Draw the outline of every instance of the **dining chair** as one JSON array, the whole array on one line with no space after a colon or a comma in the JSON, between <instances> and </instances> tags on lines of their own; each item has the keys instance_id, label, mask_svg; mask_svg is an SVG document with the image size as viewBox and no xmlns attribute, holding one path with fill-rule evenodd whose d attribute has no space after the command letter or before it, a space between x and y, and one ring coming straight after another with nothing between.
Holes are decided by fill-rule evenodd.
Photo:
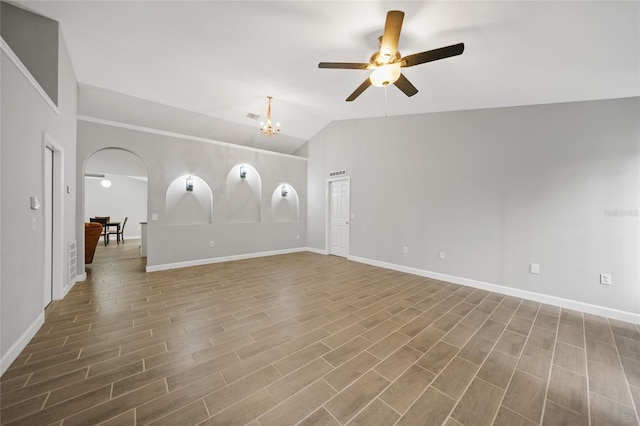
<instances>
[{"instance_id":1,"label":"dining chair","mask_svg":"<svg viewBox=\"0 0 640 426\"><path fill-rule=\"evenodd\" d=\"M96 222L101 224L103 228L102 233L103 238L104 236L104 242L105 246L108 245L109 241L109 236L108 227L106 226L110 221L110 217L108 216L97 216L93 218L90 218L90 222Z\"/></svg>"},{"instance_id":2,"label":"dining chair","mask_svg":"<svg viewBox=\"0 0 640 426\"><path fill-rule=\"evenodd\" d=\"M125 217L125 218L120 229L120 238L123 243L124 243L124 229L128 219L128 217Z\"/></svg>"},{"instance_id":3,"label":"dining chair","mask_svg":"<svg viewBox=\"0 0 640 426\"><path fill-rule=\"evenodd\" d=\"M118 232L118 230L113 231L113 230L108 232L108 234L116 235L116 237L118 241L122 241L124 244L124 236L123 238L124 228L129 217L125 217L125 218L121 225Z\"/></svg>"}]
</instances>

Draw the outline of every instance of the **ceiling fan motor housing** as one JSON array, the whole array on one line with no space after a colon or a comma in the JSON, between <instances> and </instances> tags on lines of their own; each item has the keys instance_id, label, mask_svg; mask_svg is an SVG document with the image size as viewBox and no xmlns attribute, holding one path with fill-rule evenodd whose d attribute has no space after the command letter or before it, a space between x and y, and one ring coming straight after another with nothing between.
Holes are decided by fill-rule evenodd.
<instances>
[{"instance_id":1,"label":"ceiling fan motor housing","mask_svg":"<svg viewBox=\"0 0 640 426\"><path fill-rule=\"evenodd\" d=\"M374 67L385 65L391 63L399 62L401 58L401 55L399 51L396 51L395 55L392 57L388 55L383 55L380 51L376 51L370 58L370 64Z\"/></svg>"}]
</instances>

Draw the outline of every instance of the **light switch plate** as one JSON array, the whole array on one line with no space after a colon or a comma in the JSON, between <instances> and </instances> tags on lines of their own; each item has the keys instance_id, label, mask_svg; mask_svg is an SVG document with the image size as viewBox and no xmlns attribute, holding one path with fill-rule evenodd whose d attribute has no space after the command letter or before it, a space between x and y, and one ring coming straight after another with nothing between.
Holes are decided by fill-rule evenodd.
<instances>
[{"instance_id":1,"label":"light switch plate","mask_svg":"<svg viewBox=\"0 0 640 426\"><path fill-rule=\"evenodd\" d=\"M31 196L30 199L30 206L32 210L38 210L40 207L40 201L38 197L36 196Z\"/></svg>"},{"instance_id":2,"label":"light switch plate","mask_svg":"<svg viewBox=\"0 0 640 426\"><path fill-rule=\"evenodd\" d=\"M600 276L600 284L610 286L612 283L612 278L611 274L607 274L601 273Z\"/></svg>"},{"instance_id":3,"label":"light switch plate","mask_svg":"<svg viewBox=\"0 0 640 426\"><path fill-rule=\"evenodd\" d=\"M540 266L539 264L531 263L530 266L530 273L533 274L539 274L540 272Z\"/></svg>"}]
</instances>

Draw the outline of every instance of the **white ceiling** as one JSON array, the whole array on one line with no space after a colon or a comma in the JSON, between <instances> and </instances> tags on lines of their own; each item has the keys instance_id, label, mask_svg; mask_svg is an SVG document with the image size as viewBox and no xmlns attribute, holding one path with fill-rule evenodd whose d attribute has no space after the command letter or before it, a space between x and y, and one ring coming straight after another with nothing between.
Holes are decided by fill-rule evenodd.
<instances>
[{"instance_id":1,"label":"white ceiling","mask_svg":"<svg viewBox=\"0 0 640 426\"><path fill-rule=\"evenodd\" d=\"M116 110L123 114L140 110L139 106L114 106L116 95L106 96L110 91L184 110L191 111L221 123L234 123L252 132L252 142L233 141L290 153L333 120L433 112L636 96L640 95L640 2L599 1L423 1L135 1L19 1L15 4L60 22L77 77L85 92L92 94L91 115L108 117ZM368 75L367 71L318 69L319 61L366 62L377 47L377 38L383 30L386 13L390 8L406 11L398 49L405 55L464 41L466 49L463 55L406 69L404 73L420 92L409 99L395 87L388 88L385 108L385 89L372 87L351 104L343 101ZM259 137L258 123L246 117L249 112L266 116L267 95L273 95L273 119L282 123L283 143ZM175 125L185 127L184 119L176 112ZM161 118L167 126L174 118L172 113ZM100 102L109 97L113 102Z\"/></svg>"}]
</instances>

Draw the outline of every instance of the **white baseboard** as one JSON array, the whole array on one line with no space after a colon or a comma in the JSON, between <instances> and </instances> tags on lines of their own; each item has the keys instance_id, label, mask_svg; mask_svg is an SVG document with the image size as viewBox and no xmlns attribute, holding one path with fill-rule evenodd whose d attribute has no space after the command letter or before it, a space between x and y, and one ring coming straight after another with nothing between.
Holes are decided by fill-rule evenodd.
<instances>
[{"instance_id":1,"label":"white baseboard","mask_svg":"<svg viewBox=\"0 0 640 426\"><path fill-rule=\"evenodd\" d=\"M12 346L8 350L4 355L3 353L0 362L0 375L4 374L4 373L27 345L35 335L43 324L45 319L43 311Z\"/></svg>"},{"instance_id":2,"label":"white baseboard","mask_svg":"<svg viewBox=\"0 0 640 426\"><path fill-rule=\"evenodd\" d=\"M84 272L84 273L76 275L72 283L71 283L62 289L62 295L60 299L64 299L64 298L74 286L78 281L85 281L87 277L86 272Z\"/></svg>"},{"instance_id":3,"label":"white baseboard","mask_svg":"<svg viewBox=\"0 0 640 426\"><path fill-rule=\"evenodd\" d=\"M306 250L307 251L318 254L327 255L329 254L327 250L318 249L309 247L307 247Z\"/></svg>"},{"instance_id":4,"label":"white baseboard","mask_svg":"<svg viewBox=\"0 0 640 426\"><path fill-rule=\"evenodd\" d=\"M152 272L196 266L239 260L270 256L307 251L307 248L303 247L295 248L262 252L243 254L239 255L225 256L216 258L212 258L166 264L147 266L146 268L146 272Z\"/></svg>"},{"instance_id":5,"label":"white baseboard","mask_svg":"<svg viewBox=\"0 0 640 426\"><path fill-rule=\"evenodd\" d=\"M348 256L349 260L398 271L466 286L539 302L560 307L637 324L640 324L640 314L615 309L559 297L484 282L410 267L354 256Z\"/></svg>"}]
</instances>

